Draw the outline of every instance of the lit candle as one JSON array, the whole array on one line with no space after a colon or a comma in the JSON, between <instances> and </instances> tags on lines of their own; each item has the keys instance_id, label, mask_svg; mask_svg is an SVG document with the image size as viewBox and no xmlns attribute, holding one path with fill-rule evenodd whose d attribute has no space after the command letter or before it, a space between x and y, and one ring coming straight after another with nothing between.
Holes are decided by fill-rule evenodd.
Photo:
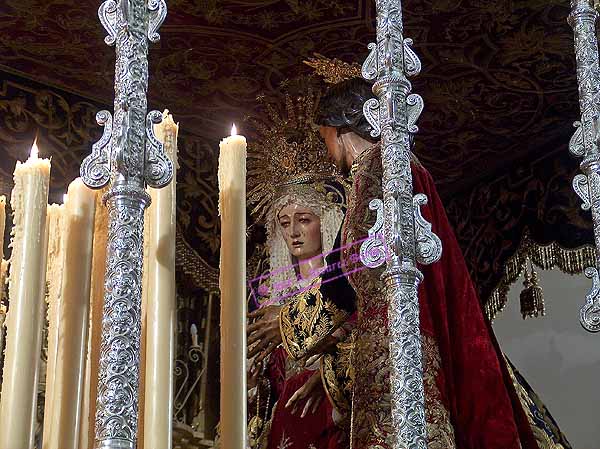
<instances>
[{"instance_id":1,"label":"lit candle","mask_svg":"<svg viewBox=\"0 0 600 449\"><path fill-rule=\"evenodd\" d=\"M220 341L221 353L220 373L221 377L221 415L220 419L221 447L229 449L245 449L247 437L246 422L247 393L246 388L246 208L246 137L236 135L235 125L230 137L225 138L220 144L218 177L220 194L219 201L219 210L221 218L220 277L221 303L221 337Z\"/></svg>"},{"instance_id":2,"label":"lit candle","mask_svg":"<svg viewBox=\"0 0 600 449\"><path fill-rule=\"evenodd\" d=\"M148 188L152 201L147 211L145 252L146 256L144 283L145 323L145 351L144 358L145 370L144 383L143 440L153 447L172 448L173 378L175 347L176 295L175 272L176 204L176 177L174 172L173 182L161 189ZM178 126L173 120L172 116L165 110L162 122L155 126L155 133L158 139L164 143L165 152L177 167L177 144Z\"/></svg>"},{"instance_id":3,"label":"lit candle","mask_svg":"<svg viewBox=\"0 0 600 449\"><path fill-rule=\"evenodd\" d=\"M54 346L55 359L52 380L51 426L44 429L44 449L77 449L79 442L79 434L81 423L81 406L85 373L85 360L89 319L90 285L95 204L95 192L85 186L81 179L77 178L69 186L65 199L62 223L63 236L62 241L62 257L58 258L55 275L62 278L58 300L50 317L55 320L56 337L48 342Z\"/></svg>"},{"instance_id":4,"label":"lit candle","mask_svg":"<svg viewBox=\"0 0 600 449\"><path fill-rule=\"evenodd\" d=\"M37 158L37 147L34 143L30 157L25 163L17 162L14 174L14 187L11 197L11 204L14 216L12 232L12 253L9 280L10 309L7 318L6 326L7 330L1 404L0 405L0 449L23 449L33 447L35 414L37 401L38 370L40 358L43 311L46 272L45 268L48 232L46 224L50 168L50 160Z\"/></svg>"}]
</instances>

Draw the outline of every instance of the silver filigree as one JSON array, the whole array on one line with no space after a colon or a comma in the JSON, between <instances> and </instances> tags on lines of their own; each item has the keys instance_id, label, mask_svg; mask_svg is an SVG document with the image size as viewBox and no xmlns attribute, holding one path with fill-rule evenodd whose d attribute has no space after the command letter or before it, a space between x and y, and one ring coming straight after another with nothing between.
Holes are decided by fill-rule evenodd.
<instances>
[{"instance_id":1,"label":"silver filigree","mask_svg":"<svg viewBox=\"0 0 600 449\"><path fill-rule=\"evenodd\" d=\"M164 150L164 146L156 137L154 131L154 125L162 122L162 112L155 110L149 113L147 117L146 134L147 132L146 147L145 157L146 156L144 171L146 183L150 186L156 188L164 187L171 182L173 175L173 164L171 160L166 154Z\"/></svg>"},{"instance_id":2,"label":"silver filigree","mask_svg":"<svg viewBox=\"0 0 600 449\"><path fill-rule=\"evenodd\" d=\"M412 77L418 75L421 70L421 62L419 58L416 54L411 48L413 43L412 39L406 37L403 42L404 48L404 62L405 72L408 77Z\"/></svg>"},{"instance_id":3,"label":"silver filigree","mask_svg":"<svg viewBox=\"0 0 600 449\"><path fill-rule=\"evenodd\" d=\"M106 185L110 179L110 171L109 160L110 146L112 131L112 116L110 112L106 110L102 110L97 113L96 118L98 124L104 127L103 133L99 141L92 145L92 153L84 159L80 168L80 175L85 184L92 188L100 188Z\"/></svg>"},{"instance_id":4,"label":"silver filigree","mask_svg":"<svg viewBox=\"0 0 600 449\"><path fill-rule=\"evenodd\" d=\"M587 277L592 280L592 286L586 297L586 302L580 311L580 323L588 332L596 332L600 331L600 280L598 270L594 267L587 267L584 272Z\"/></svg>"},{"instance_id":5,"label":"silver filigree","mask_svg":"<svg viewBox=\"0 0 600 449\"><path fill-rule=\"evenodd\" d=\"M418 128L416 124L424 108L424 102L421 96L417 94L410 94L407 98L407 121L408 131L413 134L418 132Z\"/></svg>"},{"instance_id":6,"label":"silver filigree","mask_svg":"<svg viewBox=\"0 0 600 449\"><path fill-rule=\"evenodd\" d=\"M591 208L590 199L589 184L587 176L583 174L579 174L574 177L573 182L573 188L577 195L581 198L582 202L581 208L584 210L588 210Z\"/></svg>"},{"instance_id":7,"label":"silver filigree","mask_svg":"<svg viewBox=\"0 0 600 449\"><path fill-rule=\"evenodd\" d=\"M96 437L97 447L108 448L135 447L137 435L139 368L141 329L141 285L143 261L143 244L144 210L147 203L140 198L132 199L130 193L124 188L108 197L109 219L108 249L100 358L96 420Z\"/></svg>"},{"instance_id":8,"label":"silver filigree","mask_svg":"<svg viewBox=\"0 0 600 449\"><path fill-rule=\"evenodd\" d=\"M417 246L417 250L416 254L418 262L424 265L428 265L437 262L441 258L442 252L442 243L440 239L432 230L431 224L425 219L421 213L421 206L426 205L428 201L426 195L420 193L415 195L413 200L414 210L415 232Z\"/></svg>"},{"instance_id":9,"label":"silver filigree","mask_svg":"<svg viewBox=\"0 0 600 449\"><path fill-rule=\"evenodd\" d=\"M367 80L375 80L377 76L377 44L373 43L368 44L368 48L370 52L362 66L362 77Z\"/></svg>"},{"instance_id":10,"label":"silver filigree","mask_svg":"<svg viewBox=\"0 0 600 449\"><path fill-rule=\"evenodd\" d=\"M393 422L400 424L395 428L396 434L393 449L415 448L426 449L425 416L423 378L422 355L419 320L419 308L418 301L413 300L417 297L418 287L423 278L419 270L415 268L404 267L388 274L384 279L386 283L386 291L395 293L389 295L390 299L389 309L396 312L388 314L390 321L389 326L393 336L393 343L390 343L390 384L392 395L392 415Z\"/></svg>"},{"instance_id":11,"label":"silver filigree","mask_svg":"<svg viewBox=\"0 0 600 449\"><path fill-rule=\"evenodd\" d=\"M363 106L363 113L367 121L372 127L370 134L374 139L380 136L381 132L379 116L380 103L376 98L372 98L367 100Z\"/></svg>"},{"instance_id":12,"label":"silver filigree","mask_svg":"<svg viewBox=\"0 0 600 449\"><path fill-rule=\"evenodd\" d=\"M581 120L574 124L577 128L569 143L569 149L574 155L584 157L580 166L583 173L576 175L573 181L573 189L583 201L582 209L591 209L596 249L596 266L586 269L586 274L593 279L593 286L580 313L580 320L584 328L591 332L596 332L600 330L597 322L600 306L598 291L598 270L600 266L600 151L598 141L598 125L600 110L600 69L596 25L598 14L589 0L571 0L571 11L568 20L574 31L575 52L577 67L577 74Z\"/></svg>"},{"instance_id":13,"label":"silver filigree","mask_svg":"<svg viewBox=\"0 0 600 449\"><path fill-rule=\"evenodd\" d=\"M139 358L141 331L141 289L143 258L144 211L151 201L145 190L147 183L157 188L171 181L173 168L171 161L166 162L162 144L157 141L152 128L162 115L156 111L147 114L148 63L147 58L149 36L153 38L166 13L164 0L123 0L106 0L99 9L100 21L107 31L106 43L116 46L114 114L102 110L98 115L98 122L105 127L103 135L81 167L82 178L89 187L98 188L110 182L110 188L103 198L109 213L109 222L104 301L95 430L95 448L112 449L135 448L137 439L139 380Z\"/></svg>"},{"instance_id":14,"label":"silver filigree","mask_svg":"<svg viewBox=\"0 0 600 449\"><path fill-rule=\"evenodd\" d=\"M371 79L373 67L377 68L377 79L372 88L377 101L369 100L363 107L364 115L373 127L372 137L381 136L383 175L383 244L390 252L383 277L386 287L390 340L390 374L392 427L395 431L392 449L426 449L425 409L419 313L418 288L423 276L417 267L417 261L433 262L441 256L441 241L431 232L431 227L420 214L419 206L427 201L423 194L413 197L412 175L410 166L413 135L418 130L416 122L423 108L423 102L420 96L411 93L412 87L407 77L417 75L420 70L420 62L410 47L411 42L403 37L402 9L400 0L376 0L377 20L377 41L375 55L376 61L368 60L362 68L367 79Z\"/></svg>"},{"instance_id":15,"label":"silver filigree","mask_svg":"<svg viewBox=\"0 0 600 449\"><path fill-rule=\"evenodd\" d=\"M100 6L98 11L98 15L101 23L108 34L104 40L107 45L111 46L115 44L117 32L117 15L116 11L118 6L116 1L112 0L105 0Z\"/></svg>"},{"instance_id":16,"label":"silver filigree","mask_svg":"<svg viewBox=\"0 0 600 449\"><path fill-rule=\"evenodd\" d=\"M580 121L573 122L576 129L570 140L569 145L569 149L571 153L575 156L579 157L583 157L585 154L585 146L583 140L583 129Z\"/></svg>"},{"instance_id":17,"label":"silver filigree","mask_svg":"<svg viewBox=\"0 0 600 449\"><path fill-rule=\"evenodd\" d=\"M155 43L160 40L160 36L158 30L163 23L166 18L167 14L167 5L165 0L148 0L148 8L150 12L149 19L148 34L148 38L151 42Z\"/></svg>"},{"instance_id":18,"label":"silver filigree","mask_svg":"<svg viewBox=\"0 0 600 449\"><path fill-rule=\"evenodd\" d=\"M360 251L360 259L363 264L370 268L376 268L382 265L386 262L387 253L383 239L383 217L384 211L382 199L372 199L369 204L369 208L374 211L376 211L376 222L372 228L368 231L368 238L361 244Z\"/></svg>"}]
</instances>

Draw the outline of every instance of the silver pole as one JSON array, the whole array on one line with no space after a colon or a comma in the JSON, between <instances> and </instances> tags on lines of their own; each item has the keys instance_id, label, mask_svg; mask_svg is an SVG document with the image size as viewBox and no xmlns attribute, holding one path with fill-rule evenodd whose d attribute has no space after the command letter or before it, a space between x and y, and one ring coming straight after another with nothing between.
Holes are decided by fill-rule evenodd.
<instances>
[{"instance_id":1,"label":"silver pole","mask_svg":"<svg viewBox=\"0 0 600 449\"><path fill-rule=\"evenodd\" d=\"M137 439L141 321L141 287L143 259L144 210L151 201L145 190L146 185L158 188L170 183L173 173L173 166L153 132L153 125L163 120L160 111L147 112L148 59L148 41L157 42L160 38L157 31L167 15L166 0L107 0L99 7L99 18L108 34L104 42L116 47L114 117L106 110L97 113L97 122L104 127L103 137L92 147L92 153L81 164L81 177L90 188L101 188L110 182L110 188L103 198L109 210L109 225L101 347L95 433L95 447L99 449L135 448Z\"/></svg>"},{"instance_id":2,"label":"silver pole","mask_svg":"<svg viewBox=\"0 0 600 449\"><path fill-rule=\"evenodd\" d=\"M575 176L573 180L573 188L583 201L582 209L587 210L591 208L596 249L596 266L586 268L585 275L592 280L593 285L580 312L580 322L585 329L591 332L600 332L600 284L598 267L600 267L600 151L598 146L599 132L600 71L597 39L595 26L598 15L590 0L571 0L571 11L568 20L574 32L581 121L574 124L577 128L569 144L569 148L572 154L584 158L580 165L582 173Z\"/></svg>"},{"instance_id":3,"label":"silver pole","mask_svg":"<svg viewBox=\"0 0 600 449\"><path fill-rule=\"evenodd\" d=\"M419 95L410 93L413 88L406 76L416 76L420 71L420 61L410 47L412 41L403 37L401 0L377 0L377 43L369 45L371 52L363 66L363 78L374 81L373 92L377 98L366 101L363 111L373 128L372 137L381 135L383 174L383 202L374 200L371 207L378 210L380 228L383 227L383 250L380 255L390 255L376 261L363 259L368 266L376 266L387 259L387 268L383 275L388 305L390 340L390 377L393 426L395 430L393 449L426 449L426 434L421 341L419 314L418 287L423 277L417 266L417 261L426 264L435 262L441 257L442 245L420 213L420 206L426 204L427 198L422 194L413 195L410 158L413 135L419 130L415 124L423 108L423 100ZM370 234L377 236L379 229L371 229ZM363 248L373 245L370 241Z\"/></svg>"}]
</instances>

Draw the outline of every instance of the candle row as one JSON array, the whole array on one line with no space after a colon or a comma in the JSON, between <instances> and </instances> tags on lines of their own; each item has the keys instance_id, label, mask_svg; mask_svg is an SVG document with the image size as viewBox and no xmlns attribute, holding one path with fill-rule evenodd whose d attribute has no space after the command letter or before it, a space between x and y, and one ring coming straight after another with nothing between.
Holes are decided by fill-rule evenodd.
<instances>
[{"instance_id":1,"label":"candle row","mask_svg":"<svg viewBox=\"0 0 600 449\"><path fill-rule=\"evenodd\" d=\"M49 159L40 159L36 143L25 163L17 162L14 174L14 189L11 196L13 215L10 264L3 259L5 211L5 198L0 196L0 296L8 266L8 314L0 309L0 331L6 326L6 338L0 333L0 354L5 346L0 402L0 449L25 449L34 447L39 379L44 315L46 308L48 323L48 344L42 449L85 449L93 447L93 428L101 315L96 305L102 305L107 225L104 207L98 207L100 194L91 190L78 178L70 184L62 205L47 205L51 164ZM143 324L148 341L146 377L146 440L160 443L160 447L171 447L172 374L174 353L175 287L175 182L166 188L150 192L153 202L146 214L149 238L145 243L147 258L144 296L148 319ZM166 110L164 122L156 127L156 135L164 141L167 153L176 163L177 127Z\"/></svg>"}]
</instances>

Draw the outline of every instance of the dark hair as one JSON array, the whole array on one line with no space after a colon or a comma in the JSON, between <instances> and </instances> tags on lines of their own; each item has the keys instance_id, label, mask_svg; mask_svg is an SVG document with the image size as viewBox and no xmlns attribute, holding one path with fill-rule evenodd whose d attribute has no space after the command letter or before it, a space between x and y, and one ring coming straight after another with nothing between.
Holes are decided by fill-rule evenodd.
<instances>
[{"instance_id":1,"label":"dark hair","mask_svg":"<svg viewBox=\"0 0 600 449\"><path fill-rule=\"evenodd\" d=\"M344 81L331 87L325 95L320 100L316 118L317 124L338 128L348 128L365 139L371 141L376 141L370 134L372 128L366 119L363 114L363 105L369 99L374 97L372 90L372 85L363 79L356 78L350 80Z\"/></svg>"}]
</instances>

